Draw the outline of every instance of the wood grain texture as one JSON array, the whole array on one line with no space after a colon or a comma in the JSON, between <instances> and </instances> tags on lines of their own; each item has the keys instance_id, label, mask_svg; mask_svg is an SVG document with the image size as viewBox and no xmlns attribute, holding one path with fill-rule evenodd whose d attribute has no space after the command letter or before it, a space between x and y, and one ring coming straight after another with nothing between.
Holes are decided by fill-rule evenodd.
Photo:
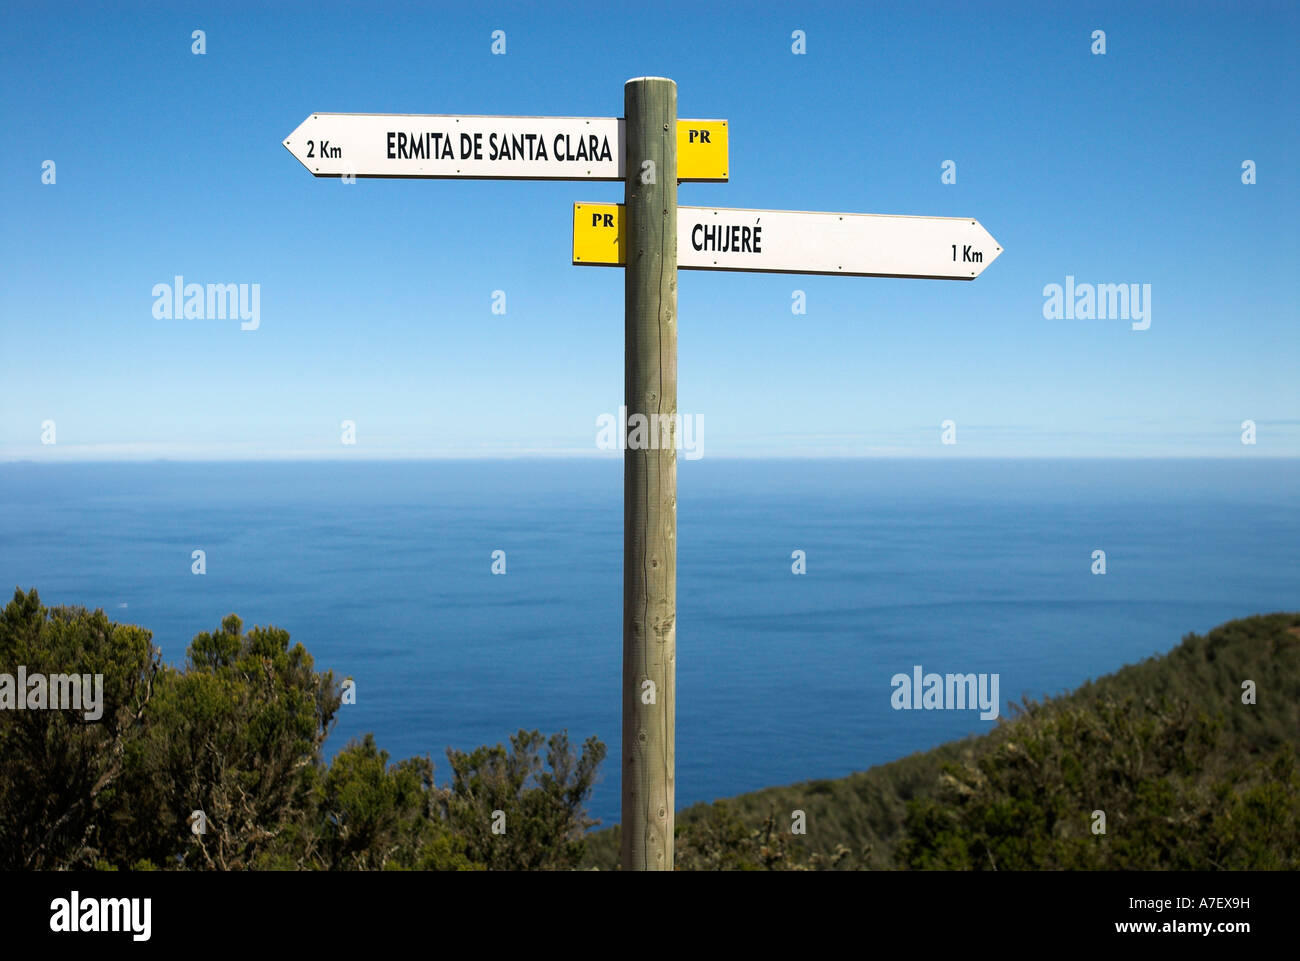
<instances>
[{"instance_id":1,"label":"wood grain texture","mask_svg":"<svg viewBox=\"0 0 1300 961\"><path fill-rule=\"evenodd\" d=\"M622 771L622 865L624 870L673 870L675 781L676 455L677 373L677 171L676 84L664 78L638 78L625 84L627 260L625 271L625 402L630 424L639 413L654 427L643 432L651 446L625 450ZM643 183L644 161L654 161L653 183ZM652 416L666 417L670 427L662 433ZM648 693L647 680L653 683L653 704Z\"/></svg>"}]
</instances>

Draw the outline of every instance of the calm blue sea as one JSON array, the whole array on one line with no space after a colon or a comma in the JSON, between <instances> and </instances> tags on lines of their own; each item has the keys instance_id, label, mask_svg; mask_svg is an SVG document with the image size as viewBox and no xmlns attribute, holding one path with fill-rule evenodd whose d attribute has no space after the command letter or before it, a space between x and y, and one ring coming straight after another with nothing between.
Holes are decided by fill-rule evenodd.
<instances>
[{"instance_id":1,"label":"calm blue sea","mask_svg":"<svg viewBox=\"0 0 1300 961\"><path fill-rule=\"evenodd\" d=\"M807 778L839 776L992 726L973 712L891 710L891 677L919 663L927 671L999 673L1001 701L1061 692L1237 616L1300 607L1300 461L730 461L705 459L679 465L677 797L680 805ZM286 627L324 666L357 679L359 703L342 709L329 753L367 730L396 758L429 753L446 779L445 748L497 743L519 728L568 729L575 743L595 734L610 748L591 810L608 824L618 820L621 624L622 462L518 460L477 462L0 464L0 587L37 587L44 602L102 607L115 619L149 627L168 662L180 663L191 636L236 611L247 623ZM190 573L194 549L206 550L207 575ZM506 551L507 575L491 575L491 553ZM806 551L807 575L791 574L791 552ZM1106 551L1106 575L1089 572L1096 549Z\"/></svg>"}]
</instances>

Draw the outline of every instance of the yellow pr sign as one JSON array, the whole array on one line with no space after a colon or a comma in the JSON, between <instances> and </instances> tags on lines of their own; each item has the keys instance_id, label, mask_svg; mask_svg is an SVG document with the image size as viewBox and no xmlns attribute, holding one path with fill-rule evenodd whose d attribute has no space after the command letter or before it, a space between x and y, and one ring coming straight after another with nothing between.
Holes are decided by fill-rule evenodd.
<instances>
[{"instance_id":1,"label":"yellow pr sign","mask_svg":"<svg viewBox=\"0 0 1300 961\"><path fill-rule=\"evenodd\" d=\"M728 180L729 164L729 148L728 125L726 120L677 120L678 181L724 182Z\"/></svg>"},{"instance_id":2,"label":"yellow pr sign","mask_svg":"<svg viewBox=\"0 0 1300 961\"><path fill-rule=\"evenodd\" d=\"M574 265L622 266L625 262L622 253L626 233L621 204L574 203L572 252Z\"/></svg>"}]
</instances>

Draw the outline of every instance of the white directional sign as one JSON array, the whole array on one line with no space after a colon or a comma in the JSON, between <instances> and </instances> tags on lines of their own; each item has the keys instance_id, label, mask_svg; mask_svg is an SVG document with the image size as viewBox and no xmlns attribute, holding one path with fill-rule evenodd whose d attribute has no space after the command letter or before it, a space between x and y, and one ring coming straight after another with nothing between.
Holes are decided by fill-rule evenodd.
<instances>
[{"instance_id":1,"label":"white directional sign","mask_svg":"<svg viewBox=\"0 0 1300 961\"><path fill-rule=\"evenodd\" d=\"M625 177L624 121L620 118L479 116L313 113L283 143L312 174L322 177L353 175L357 177L566 180L619 180ZM728 134L726 120L678 120L678 179L685 181L724 181L728 179Z\"/></svg>"},{"instance_id":2,"label":"white directional sign","mask_svg":"<svg viewBox=\"0 0 1300 961\"><path fill-rule=\"evenodd\" d=\"M693 269L971 280L978 276L1003 250L976 220L965 218L714 208L678 206L678 268ZM625 243L622 205L614 204L574 204L573 263L583 265L617 266L625 264L623 249Z\"/></svg>"}]
</instances>

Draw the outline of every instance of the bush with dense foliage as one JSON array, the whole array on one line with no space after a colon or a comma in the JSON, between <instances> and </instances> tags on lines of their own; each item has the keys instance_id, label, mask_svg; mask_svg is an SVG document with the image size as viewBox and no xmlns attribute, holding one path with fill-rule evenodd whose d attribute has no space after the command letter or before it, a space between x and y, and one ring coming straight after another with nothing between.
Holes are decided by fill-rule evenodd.
<instances>
[{"instance_id":1,"label":"bush with dense foliage","mask_svg":"<svg viewBox=\"0 0 1300 961\"><path fill-rule=\"evenodd\" d=\"M439 788L429 757L392 762L369 735L344 747L326 764L321 752L341 703L340 687L330 672L318 673L306 649L275 627L245 629L239 617L229 615L218 630L195 636L182 669L163 664L147 630L111 623L103 612L67 607L44 608L34 590L16 595L0 614L0 672L104 674L103 717L95 721L67 710L0 710L0 869L396 869L573 868L584 857L585 805L606 748L592 737L575 753L565 735L521 731L505 746L448 752L453 781Z\"/></svg>"}]
</instances>

